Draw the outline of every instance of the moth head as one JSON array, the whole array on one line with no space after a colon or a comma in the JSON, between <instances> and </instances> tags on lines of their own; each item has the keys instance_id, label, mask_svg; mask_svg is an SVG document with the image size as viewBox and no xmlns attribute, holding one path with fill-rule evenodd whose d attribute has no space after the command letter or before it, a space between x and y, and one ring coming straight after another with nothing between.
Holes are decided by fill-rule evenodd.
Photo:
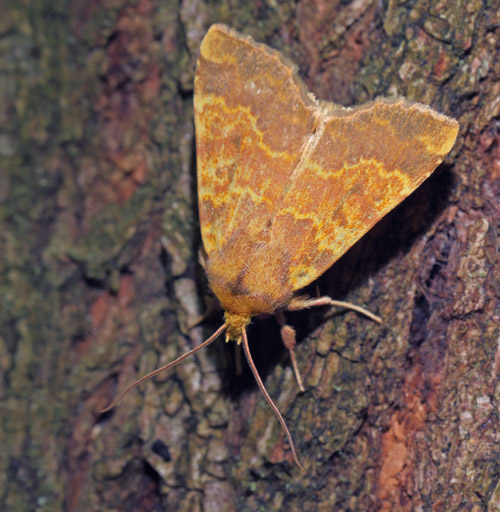
<instances>
[{"instance_id":1,"label":"moth head","mask_svg":"<svg viewBox=\"0 0 500 512\"><path fill-rule=\"evenodd\" d=\"M226 342L232 340L236 341L239 345L241 343L243 331L244 331L250 322L252 316L242 314L232 313L226 310L224 314L225 324L227 326L226 335Z\"/></svg>"}]
</instances>

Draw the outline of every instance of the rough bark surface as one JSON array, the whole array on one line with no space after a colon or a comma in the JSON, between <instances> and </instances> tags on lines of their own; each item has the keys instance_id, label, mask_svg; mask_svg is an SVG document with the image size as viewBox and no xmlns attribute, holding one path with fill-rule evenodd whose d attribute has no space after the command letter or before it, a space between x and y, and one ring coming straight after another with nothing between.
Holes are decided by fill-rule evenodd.
<instances>
[{"instance_id":1,"label":"rough bark surface","mask_svg":"<svg viewBox=\"0 0 500 512\"><path fill-rule=\"evenodd\" d=\"M0 368L3 383L0 398L0 509L8 511L232 511L499 510L500 284L498 249L500 218L500 5L495 0L335 1L203 2L198 0L8 1L0 20L0 121ZM221 342L129 394L110 414L98 413L122 387L201 342L221 323L219 312L193 331L186 327L207 309L207 287L196 257L200 243L197 217L192 112L192 88L197 48L212 22L223 22L281 50L299 64L305 81L318 97L350 106L383 95L404 95L455 117L462 123L459 138L447 160L421 188L387 217L317 282L322 293L367 306L385 319L382 327L351 313L303 312L287 316L299 331L298 358L307 392L299 394L273 318L254 322L249 334L254 357L269 391L286 418L306 472L294 468L280 428L247 371L236 376L233 349Z\"/></svg>"}]
</instances>

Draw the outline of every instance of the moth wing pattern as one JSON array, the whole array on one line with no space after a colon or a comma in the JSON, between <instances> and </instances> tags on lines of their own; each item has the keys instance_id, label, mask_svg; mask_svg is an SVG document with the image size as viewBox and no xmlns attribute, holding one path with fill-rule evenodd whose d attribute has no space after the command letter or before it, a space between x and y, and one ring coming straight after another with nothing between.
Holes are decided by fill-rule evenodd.
<instances>
[{"instance_id":1,"label":"moth wing pattern","mask_svg":"<svg viewBox=\"0 0 500 512\"><path fill-rule=\"evenodd\" d=\"M378 221L420 185L432 172L452 147L458 132L458 122L425 106L402 99L379 99L355 108L346 108L315 99L302 82L293 63L274 50L220 24L210 28L201 45L195 79L195 115L198 173L198 192L201 233L209 263L207 271L212 288L225 308L251 315L272 311L287 304L293 293L310 283L325 271Z\"/></svg>"},{"instance_id":2,"label":"moth wing pattern","mask_svg":"<svg viewBox=\"0 0 500 512\"><path fill-rule=\"evenodd\" d=\"M236 239L242 242L242 238L255 239L266 220L272 217L282 192L283 185L300 161L303 143L313 128L315 101L296 74L295 66L276 51L222 25L213 25L202 42L196 71L194 100L197 154L199 214L203 243L208 257Z\"/></svg>"},{"instance_id":3,"label":"moth wing pattern","mask_svg":"<svg viewBox=\"0 0 500 512\"><path fill-rule=\"evenodd\" d=\"M379 99L351 110L324 102L319 104L318 125L299 167L295 171L282 197L275 219L272 235L276 246L280 245L283 233L295 233L294 237L286 238L289 249L289 282L294 292L309 284L323 273L378 221L418 187L436 168L453 146L458 132L458 123L453 119L438 113L424 105L400 99Z\"/></svg>"}]
</instances>

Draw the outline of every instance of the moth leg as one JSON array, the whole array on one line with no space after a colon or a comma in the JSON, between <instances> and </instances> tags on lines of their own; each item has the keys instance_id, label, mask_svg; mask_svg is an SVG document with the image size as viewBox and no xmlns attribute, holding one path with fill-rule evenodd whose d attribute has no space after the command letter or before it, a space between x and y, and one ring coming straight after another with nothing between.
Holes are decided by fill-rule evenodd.
<instances>
[{"instance_id":1,"label":"moth leg","mask_svg":"<svg viewBox=\"0 0 500 512\"><path fill-rule=\"evenodd\" d=\"M302 379L299 371L294 349L296 345L296 335L295 330L291 326L286 324L285 314L281 311L276 311L276 317L278 322L280 326L281 337L284 345L289 351L293 369L298 386L301 392L305 392Z\"/></svg>"},{"instance_id":2,"label":"moth leg","mask_svg":"<svg viewBox=\"0 0 500 512\"><path fill-rule=\"evenodd\" d=\"M380 324L382 323L382 319L378 316L372 313L366 309L351 303L343 301L334 300L327 296L310 299L298 297L293 299L287 306L287 310L292 311L304 309L312 307L323 306L334 306L341 307L355 311L363 315Z\"/></svg>"},{"instance_id":3,"label":"moth leg","mask_svg":"<svg viewBox=\"0 0 500 512\"><path fill-rule=\"evenodd\" d=\"M235 346L235 358L236 374L241 376L243 372L242 367L241 346L241 344L236 343Z\"/></svg>"},{"instance_id":4,"label":"moth leg","mask_svg":"<svg viewBox=\"0 0 500 512\"><path fill-rule=\"evenodd\" d=\"M315 285L316 299L317 299L321 297L320 289L319 288L318 284Z\"/></svg>"},{"instance_id":5,"label":"moth leg","mask_svg":"<svg viewBox=\"0 0 500 512\"><path fill-rule=\"evenodd\" d=\"M207 320L211 319L220 309L215 301L210 301L206 307L206 311L190 322L186 327L188 331L194 328L203 323Z\"/></svg>"}]
</instances>

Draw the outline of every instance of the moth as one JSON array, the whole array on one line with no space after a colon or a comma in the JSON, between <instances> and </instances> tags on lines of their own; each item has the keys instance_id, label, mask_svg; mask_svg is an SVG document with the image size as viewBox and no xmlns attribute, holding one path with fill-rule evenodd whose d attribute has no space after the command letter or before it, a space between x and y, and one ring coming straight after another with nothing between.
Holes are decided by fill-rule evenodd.
<instances>
[{"instance_id":1,"label":"moth","mask_svg":"<svg viewBox=\"0 0 500 512\"><path fill-rule=\"evenodd\" d=\"M224 324L206 341L174 361L142 378L123 393L105 410L109 410L129 390L160 372L172 367L211 343L225 331L226 339L241 343L248 363L259 387L279 420L288 440L295 463L302 468L284 419L267 392L252 359L246 329L254 316L275 313L281 326L282 338L290 353L298 384L302 386L294 354L295 332L285 323L284 312L319 306L346 306L379 320L364 309L326 297L308 298L297 293L321 275L379 220L411 193L430 175L452 148L458 133L458 122L423 105L400 98L392 99L381 98L354 108L347 108L315 98L302 82L293 63L278 52L217 23L211 27L202 42L196 69L194 96L200 226L203 243L202 261L210 287L224 308Z\"/></svg>"}]
</instances>

